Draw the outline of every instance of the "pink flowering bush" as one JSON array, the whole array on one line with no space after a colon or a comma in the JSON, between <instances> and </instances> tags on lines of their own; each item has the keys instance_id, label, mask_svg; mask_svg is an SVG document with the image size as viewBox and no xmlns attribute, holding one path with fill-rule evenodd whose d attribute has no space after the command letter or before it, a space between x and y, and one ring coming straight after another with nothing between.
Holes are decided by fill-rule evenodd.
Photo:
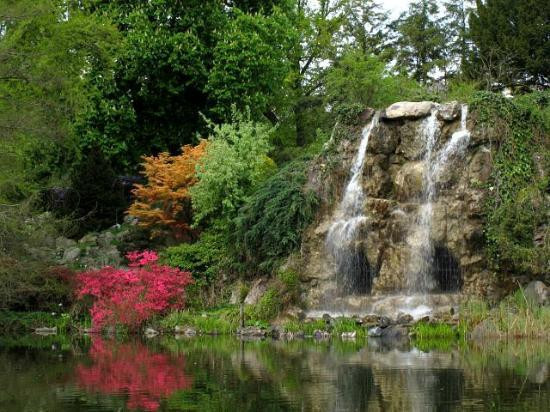
<instances>
[{"instance_id":1,"label":"pink flowering bush","mask_svg":"<svg viewBox=\"0 0 550 412\"><path fill-rule=\"evenodd\" d=\"M78 273L76 292L79 300L90 296L93 302L90 311L94 329L100 329L105 326L119 324L125 325L133 329L138 327L145 321L155 315L164 313L171 309L179 309L183 307L185 302L185 289L192 281L191 273L182 271L180 269L157 264L158 256L155 251L145 251L141 252L131 252L126 255L129 262L129 269L118 269L108 266L101 269Z\"/></svg>"}]
</instances>

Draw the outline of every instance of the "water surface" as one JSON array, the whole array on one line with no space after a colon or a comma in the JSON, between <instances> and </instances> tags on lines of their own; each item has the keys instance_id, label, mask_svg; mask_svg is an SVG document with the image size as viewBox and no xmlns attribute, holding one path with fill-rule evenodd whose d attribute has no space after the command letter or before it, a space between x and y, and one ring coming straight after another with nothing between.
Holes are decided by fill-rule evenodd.
<instances>
[{"instance_id":1,"label":"water surface","mask_svg":"<svg viewBox=\"0 0 550 412\"><path fill-rule=\"evenodd\" d=\"M116 341L103 338L30 337L20 339L0 338L0 411L271 411L288 410L311 411L448 411L463 410L486 411L548 411L550 404L550 344L542 342L494 343L482 347L431 343L414 346L404 343L397 346L371 339L368 343L361 341L241 341L231 337L201 337L186 339L163 337L147 340Z\"/></svg>"}]
</instances>

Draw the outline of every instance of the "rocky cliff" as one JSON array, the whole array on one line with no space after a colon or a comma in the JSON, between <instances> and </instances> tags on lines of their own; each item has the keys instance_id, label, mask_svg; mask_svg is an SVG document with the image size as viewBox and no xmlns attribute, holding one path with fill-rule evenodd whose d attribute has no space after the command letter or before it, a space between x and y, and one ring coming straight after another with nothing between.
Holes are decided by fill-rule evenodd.
<instances>
[{"instance_id":1,"label":"rocky cliff","mask_svg":"<svg viewBox=\"0 0 550 412\"><path fill-rule=\"evenodd\" d=\"M300 253L292 257L287 265L302 273L306 301L312 308L343 294L394 294L411 289L411 273L421 270L415 266L428 238L430 251L427 271L433 282L429 292L458 292L481 295L495 295L495 275L488 271L483 252L482 206L488 189L483 189L492 171L492 147L488 135L476 122L475 112L461 121L461 106L456 102L440 105L430 102L405 102L394 104L379 114L380 119L368 139L360 183L364 194L361 206L363 215L357 233L346 247L350 250L354 268L350 273L343 273L326 246L327 234L334 222L347 182L350 178L350 169L357 156L363 130L375 114L373 110L365 110L353 125L337 125L321 156L313 163L309 176L309 186L314 189L323 202L316 221L305 233ZM429 223L426 236L416 236L428 199L430 208ZM464 126L468 131L468 139L463 141L463 150L447 150L455 143L451 141ZM341 283L346 276L359 277L363 279L353 279L356 290L342 290ZM435 130L431 147L427 139L426 128L429 116ZM433 192L431 198L426 193L431 183ZM436 158L441 165L433 172ZM427 182L429 176L434 182Z\"/></svg>"}]
</instances>

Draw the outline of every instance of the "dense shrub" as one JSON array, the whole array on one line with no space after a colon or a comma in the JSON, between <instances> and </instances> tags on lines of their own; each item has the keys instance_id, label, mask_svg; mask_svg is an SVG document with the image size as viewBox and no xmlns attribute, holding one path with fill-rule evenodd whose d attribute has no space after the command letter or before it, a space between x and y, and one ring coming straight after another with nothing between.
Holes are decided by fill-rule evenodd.
<instances>
[{"instance_id":1,"label":"dense shrub","mask_svg":"<svg viewBox=\"0 0 550 412\"><path fill-rule=\"evenodd\" d=\"M182 154L175 156L171 156L167 153L162 153L157 156L144 157L144 174L147 179L147 185L137 184L133 192L136 199L128 211L129 214L139 219L139 224L151 230L154 237L165 233L172 234L177 238L188 237L194 233L191 227L191 202L189 188L197 182L196 166L205 153L208 142L204 140L196 146L189 145L182 147Z\"/></svg>"},{"instance_id":2,"label":"dense shrub","mask_svg":"<svg viewBox=\"0 0 550 412\"><path fill-rule=\"evenodd\" d=\"M199 182L191 188L191 197L195 214L194 219L197 224L215 219L223 219L228 221L234 217L247 198L260 182L266 178L275 166L273 162L267 155L270 147L269 143L270 127L264 124L253 122L248 115L235 114L233 123L213 126L213 133L205 155L198 167L197 171Z\"/></svg>"},{"instance_id":3,"label":"dense shrub","mask_svg":"<svg viewBox=\"0 0 550 412\"><path fill-rule=\"evenodd\" d=\"M174 268L157 264L158 257L155 252L146 251L142 252L132 252L127 255L129 262L129 269L116 269L112 267L105 267L101 269L80 273L77 277L77 298L82 299L91 296L93 303L90 310L94 328L100 329L104 326L120 324L132 328L136 328L155 315L164 313L168 310L183 308L185 301L184 289L192 282L190 273Z\"/></svg>"},{"instance_id":4,"label":"dense shrub","mask_svg":"<svg viewBox=\"0 0 550 412\"><path fill-rule=\"evenodd\" d=\"M235 229L236 249L248 263L251 269L257 267L261 270L270 270L277 260L287 255L300 244L302 232L312 220L315 214L318 200L314 192L305 189L307 161L296 161L289 164L269 179L254 193L246 204L240 211L235 223Z\"/></svg>"},{"instance_id":5,"label":"dense shrub","mask_svg":"<svg viewBox=\"0 0 550 412\"><path fill-rule=\"evenodd\" d=\"M227 268L227 242L225 233L222 231L209 230L202 233L197 241L193 243L185 243L165 249L161 254L161 263L186 271L190 271L193 275L194 283L187 288L187 306L195 308L201 308L208 304L210 300L219 296L221 291L213 291L217 293L211 293L210 288L214 285L219 273L223 270Z\"/></svg>"},{"instance_id":6,"label":"dense shrub","mask_svg":"<svg viewBox=\"0 0 550 412\"><path fill-rule=\"evenodd\" d=\"M549 206L547 194L549 186L547 171L550 164L550 144L548 123L549 93L535 93L518 98L507 99L498 94L484 92L473 95L472 108L481 123L489 128L498 147L495 155L493 172L487 187L489 194L485 208L485 233L490 260L494 268L503 272L514 273L543 274L550 258L550 243L547 226ZM536 244L537 233L541 236L542 244Z\"/></svg>"}]
</instances>

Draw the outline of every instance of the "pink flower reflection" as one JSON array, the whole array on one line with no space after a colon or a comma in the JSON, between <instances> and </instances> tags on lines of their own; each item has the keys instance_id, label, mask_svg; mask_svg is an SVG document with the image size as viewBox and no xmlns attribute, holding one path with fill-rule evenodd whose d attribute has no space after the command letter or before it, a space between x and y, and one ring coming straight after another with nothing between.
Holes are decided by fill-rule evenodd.
<instances>
[{"instance_id":1,"label":"pink flower reflection","mask_svg":"<svg viewBox=\"0 0 550 412\"><path fill-rule=\"evenodd\" d=\"M106 343L100 338L94 338L89 353L92 362L90 366L81 364L76 367L76 382L82 387L88 391L110 394L128 393L127 408L132 409L142 409L148 411L157 411L162 400L178 390L191 388L192 378L184 374L184 359L180 356L176 358L160 353L153 353L146 346L137 343L127 344Z\"/></svg>"}]
</instances>

